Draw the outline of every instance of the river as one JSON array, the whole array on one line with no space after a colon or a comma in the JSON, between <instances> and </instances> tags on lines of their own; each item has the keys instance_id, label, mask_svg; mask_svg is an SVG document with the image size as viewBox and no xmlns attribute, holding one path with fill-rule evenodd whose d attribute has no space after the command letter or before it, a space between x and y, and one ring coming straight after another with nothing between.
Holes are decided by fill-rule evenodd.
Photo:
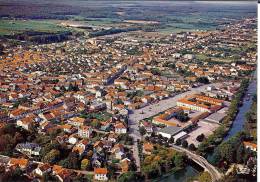
<instances>
[{"instance_id":1,"label":"river","mask_svg":"<svg viewBox=\"0 0 260 182\"><path fill-rule=\"evenodd\" d=\"M155 180L152 181L155 182L185 182L192 177L197 176L199 173L199 171L193 167L189 165L184 169L161 177Z\"/></svg>"},{"instance_id":2,"label":"river","mask_svg":"<svg viewBox=\"0 0 260 182\"><path fill-rule=\"evenodd\" d=\"M234 121L233 122L232 126L227 135L225 136L224 141L225 141L231 137L235 135L235 134L243 129L243 126L246 120L245 118L245 114L250 110L253 100L253 94L256 93L257 85L257 80L256 82L257 74L258 73L254 72L254 79L252 79L249 85L246 93L244 98L243 99L243 104L239 109L239 111ZM250 94L250 98L248 101L247 97L247 94Z\"/></svg>"}]
</instances>

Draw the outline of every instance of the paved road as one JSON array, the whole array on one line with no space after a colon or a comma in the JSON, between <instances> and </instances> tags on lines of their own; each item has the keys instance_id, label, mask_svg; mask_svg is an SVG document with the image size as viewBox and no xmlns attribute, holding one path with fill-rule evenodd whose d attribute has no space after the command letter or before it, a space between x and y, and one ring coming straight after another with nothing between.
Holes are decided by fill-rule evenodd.
<instances>
[{"instance_id":1,"label":"paved road","mask_svg":"<svg viewBox=\"0 0 260 182\"><path fill-rule=\"evenodd\" d=\"M178 146L174 145L172 145L172 148L176 150L177 151L185 153L188 157L205 169L205 170L209 172L212 178L212 180L213 182L217 181L222 178L223 174L221 173L212 165L204 158L201 156L191 152L191 151L188 150Z\"/></svg>"},{"instance_id":2,"label":"paved road","mask_svg":"<svg viewBox=\"0 0 260 182\"><path fill-rule=\"evenodd\" d=\"M158 103L152 104L140 109L136 110L134 110L132 114L129 115L129 128L130 136L132 136L134 140L133 154L136 161L137 169L137 171L140 171L140 159L138 153L137 140L139 139L140 141L141 137L139 130L139 121L148 118L168 109L173 107L176 106L176 103L179 99L188 95L198 93L203 91L209 86L215 86L220 85L219 83L215 83L213 84L205 85L195 88L191 88L191 90L177 95L173 97L163 100L159 101Z\"/></svg>"}]
</instances>

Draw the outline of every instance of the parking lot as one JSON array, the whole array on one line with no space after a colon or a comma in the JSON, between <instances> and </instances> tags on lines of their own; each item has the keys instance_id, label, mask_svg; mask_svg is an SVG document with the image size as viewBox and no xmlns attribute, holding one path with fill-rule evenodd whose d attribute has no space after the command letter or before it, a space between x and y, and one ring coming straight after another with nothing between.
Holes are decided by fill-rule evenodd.
<instances>
[{"instance_id":1,"label":"parking lot","mask_svg":"<svg viewBox=\"0 0 260 182\"><path fill-rule=\"evenodd\" d=\"M197 128L188 134L188 137L186 139L189 144L193 143L196 147L200 144L199 143L196 139L197 136L203 133L205 136L206 137L207 137L212 134L214 130L216 130L217 127L219 127L219 124L216 123L212 123L204 121L199 121L198 124L198 128Z\"/></svg>"}]
</instances>

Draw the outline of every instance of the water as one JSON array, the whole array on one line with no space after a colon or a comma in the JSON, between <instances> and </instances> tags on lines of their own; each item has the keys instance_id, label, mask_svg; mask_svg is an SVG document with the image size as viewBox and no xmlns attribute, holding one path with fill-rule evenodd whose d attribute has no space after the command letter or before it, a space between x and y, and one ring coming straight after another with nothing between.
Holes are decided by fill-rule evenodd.
<instances>
[{"instance_id":1,"label":"water","mask_svg":"<svg viewBox=\"0 0 260 182\"><path fill-rule=\"evenodd\" d=\"M167 176L159 178L159 179L154 180L154 182L185 182L189 179L194 176L197 176L199 173L200 172L193 167L189 165L190 166L188 166L184 169L174 173L170 174L167 175Z\"/></svg>"},{"instance_id":2,"label":"water","mask_svg":"<svg viewBox=\"0 0 260 182\"><path fill-rule=\"evenodd\" d=\"M225 141L236 134L238 132L243 130L243 126L246 120L245 116L246 114L250 109L253 101L252 100L253 97L252 96L256 91L257 82L254 78L249 85L246 94L251 94L250 99L248 100L246 100L246 96L243 101L243 107L242 105L239 109L239 111L234 121L230 130L227 135L226 137L225 135L224 141ZM255 79L257 75L255 71L254 76Z\"/></svg>"}]
</instances>

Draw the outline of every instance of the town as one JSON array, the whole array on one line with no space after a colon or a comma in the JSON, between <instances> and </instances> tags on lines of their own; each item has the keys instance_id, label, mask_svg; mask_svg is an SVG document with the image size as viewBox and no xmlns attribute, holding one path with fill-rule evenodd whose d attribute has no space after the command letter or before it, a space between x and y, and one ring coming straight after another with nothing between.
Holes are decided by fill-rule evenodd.
<instances>
[{"instance_id":1,"label":"town","mask_svg":"<svg viewBox=\"0 0 260 182\"><path fill-rule=\"evenodd\" d=\"M29 44L13 46L7 41L3 44L4 50L0 58L0 159L2 179L14 179L21 175L25 180L64 181L91 180L100 181L117 180L126 181L130 176L137 181L148 180L155 174L162 174L172 168L183 168L189 160L194 158L195 162L207 171L212 181L220 180L223 176L221 172L215 171L215 167L197 158L199 152L206 152L202 148L207 140L211 138L219 128L225 127L225 133L231 128L235 114L231 115L231 109L241 103L234 104L235 99L242 100L244 92L250 81L254 79L252 75L256 69L256 35L256 18L247 18L213 31L184 32L168 34L161 34L157 32L146 32L141 30L94 37L83 36L76 39L56 43L44 44ZM256 174L256 143L249 137L243 137L243 147L249 150L246 160L252 161L242 165L239 173ZM168 160L168 163L159 164L155 162ZM248 94L248 99L254 97ZM220 137L219 143L224 139Z\"/></svg>"}]
</instances>

